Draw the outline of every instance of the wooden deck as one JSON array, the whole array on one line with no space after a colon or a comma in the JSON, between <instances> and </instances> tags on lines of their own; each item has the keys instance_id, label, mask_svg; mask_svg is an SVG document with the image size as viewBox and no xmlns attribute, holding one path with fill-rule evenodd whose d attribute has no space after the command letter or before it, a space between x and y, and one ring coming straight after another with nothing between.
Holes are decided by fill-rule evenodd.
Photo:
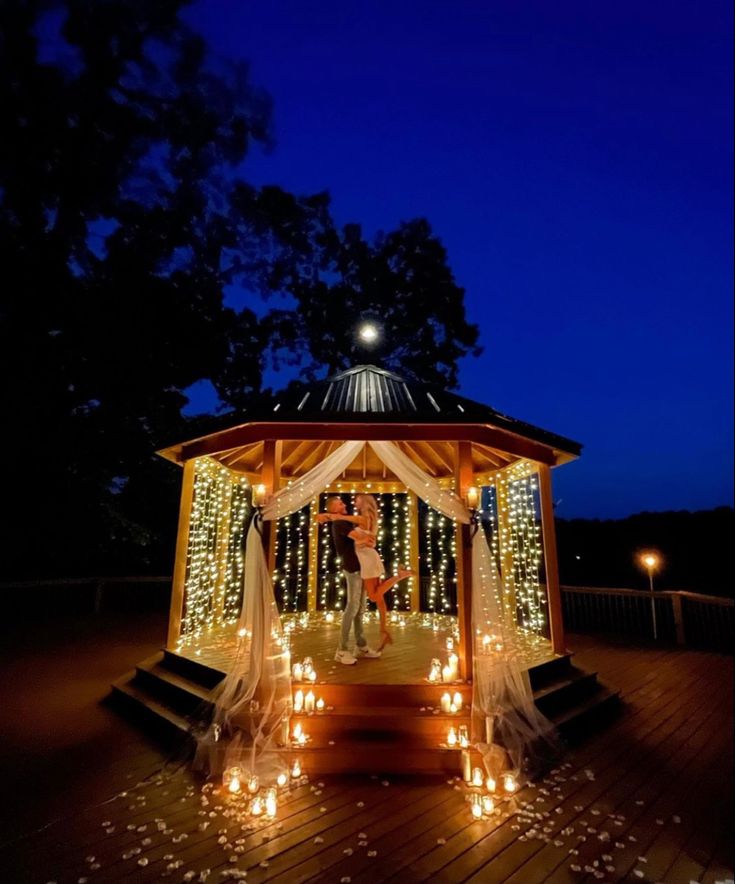
<instances>
[{"instance_id":1,"label":"wooden deck","mask_svg":"<svg viewBox=\"0 0 735 884\"><path fill-rule=\"evenodd\" d=\"M568 644L582 667L597 671L607 684L621 689L626 709L614 724L569 753L555 773L501 806L499 814L473 823L463 786L453 781L331 777L297 785L279 808L277 820L244 830L225 799L202 792L202 783L187 767L129 746L126 773L110 774L108 792L99 794L95 806L73 806L56 822L5 847L0 858L6 881L22 882L164 882L233 880L229 870L247 871L247 882L401 882L427 881L526 884L615 881L713 884L732 876L733 697L732 692L733 658L710 653L662 648L630 647L596 638L570 636ZM93 751L79 777L99 775ZM33 768L28 769L28 789L33 789Z\"/></svg>"},{"instance_id":2,"label":"wooden deck","mask_svg":"<svg viewBox=\"0 0 735 884\"><path fill-rule=\"evenodd\" d=\"M436 657L445 663L447 655L446 638L453 637L457 648L457 616L417 614L394 614L390 626L395 643L386 647L380 659L360 659L357 664L348 666L335 662L335 652L339 644L341 615L338 611L330 623L322 612L283 616L284 625L290 635L292 663L311 656L320 681L335 684L425 684L431 660ZM182 643L180 653L224 673L228 671L236 643L235 628L206 634L200 642ZM523 640L522 657L529 667L554 658L550 641L529 633ZM371 611L364 618L365 635L371 647L378 647L380 635L377 614Z\"/></svg>"}]
</instances>

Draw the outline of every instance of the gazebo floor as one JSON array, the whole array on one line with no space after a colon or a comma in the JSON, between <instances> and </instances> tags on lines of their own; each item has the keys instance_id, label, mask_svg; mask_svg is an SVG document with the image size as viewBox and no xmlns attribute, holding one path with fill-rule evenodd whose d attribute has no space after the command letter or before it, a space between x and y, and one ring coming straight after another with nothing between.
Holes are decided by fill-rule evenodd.
<instances>
[{"instance_id":1,"label":"gazebo floor","mask_svg":"<svg viewBox=\"0 0 735 884\"><path fill-rule=\"evenodd\" d=\"M349 666L334 662L340 636L341 612L335 612L330 622L321 611L309 614L287 615L283 617L284 626L290 635L292 663L311 656L320 682L326 681L332 684L380 684L389 685L425 683L432 658L437 658L445 663L447 655L447 638L453 637L457 645L457 620L456 616L401 613L392 615L391 629L395 643L387 646L380 659L360 659L357 664ZM179 649L181 655L225 673L229 670L236 644L235 628L209 631L197 639L182 642ZM530 633L518 633L522 656L529 668L554 659L549 640ZM378 614L371 612L365 616L365 634L370 646L377 647L379 642Z\"/></svg>"},{"instance_id":2,"label":"gazebo floor","mask_svg":"<svg viewBox=\"0 0 735 884\"><path fill-rule=\"evenodd\" d=\"M277 820L244 831L223 797L202 794L202 781L185 766L176 767L140 744L126 746L128 774L111 776L91 807L72 806L49 826L40 806L38 826L0 852L5 879L14 882L109 882L226 881L225 870L247 871L247 882L417 882L421 881L532 884L604 880L712 884L732 877L733 772L732 657L670 648L632 647L591 637L569 636L575 660L621 690L626 712L610 727L569 752L555 773L501 805L501 813L475 822L471 818L463 785L395 777L328 777L296 786L280 805ZM101 778L94 744L87 743L87 764L77 772L77 779ZM540 819L512 812L531 809ZM79 670L80 685L88 679L88 669ZM27 776L31 790L35 771L30 764ZM68 676L54 669L60 681Z\"/></svg>"}]
</instances>

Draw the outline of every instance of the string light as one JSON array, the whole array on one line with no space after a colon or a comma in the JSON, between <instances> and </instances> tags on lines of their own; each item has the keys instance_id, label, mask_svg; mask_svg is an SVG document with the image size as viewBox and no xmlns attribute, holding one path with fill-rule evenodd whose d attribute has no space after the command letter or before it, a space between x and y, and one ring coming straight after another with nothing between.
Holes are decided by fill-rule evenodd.
<instances>
[{"instance_id":1,"label":"string light","mask_svg":"<svg viewBox=\"0 0 735 884\"><path fill-rule=\"evenodd\" d=\"M229 470L223 465L209 457L196 458L194 465L194 483L187 554L184 605L181 628L181 640L186 641L201 636L205 631L236 622L241 604L243 567L243 533L250 509L249 494L250 487L246 478Z\"/></svg>"}]
</instances>

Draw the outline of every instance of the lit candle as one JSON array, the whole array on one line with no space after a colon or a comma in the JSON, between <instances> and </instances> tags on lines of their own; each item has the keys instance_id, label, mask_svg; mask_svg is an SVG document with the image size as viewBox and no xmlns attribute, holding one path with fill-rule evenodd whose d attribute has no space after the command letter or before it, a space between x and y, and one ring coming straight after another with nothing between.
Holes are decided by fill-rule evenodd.
<instances>
[{"instance_id":1,"label":"lit candle","mask_svg":"<svg viewBox=\"0 0 735 884\"><path fill-rule=\"evenodd\" d=\"M489 815L489 814L493 813L495 807L493 798L489 795L485 795L482 799L482 805L484 813Z\"/></svg>"},{"instance_id":2,"label":"lit candle","mask_svg":"<svg viewBox=\"0 0 735 884\"><path fill-rule=\"evenodd\" d=\"M453 702L451 702L449 708L449 713L452 714L456 714L458 710L456 706Z\"/></svg>"},{"instance_id":3,"label":"lit candle","mask_svg":"<svg viewBox=\"0 0 735 884\"><path fill-rule=\"evenodd\" d=\"M458 712L461 711L463 704L462 694L459 692L455 692L452 700L453 704Z\"/></svg>"},{"instance_id":4,"label":"lit candle","mask_svg":"<svg viewBox=\"0 0 735 884\"><path fill-rule=\"evenodd\" d=\"M458 737L457 739L457 734L454 727L450 727L447 738L447 744L451 747L455 747L457 743Z\"/></svg>"},{"instance_id":5,"label":"lit candle","mask_svg":"<svg viewBox=\"0 0 735 884\"><path fill-rule=\"evenodd\" d=\"M315 706L315 696L313 691L309 690L305 697L304 708L307 713L313 713Z\"/></svg>"},{"instance_id":6,"label":"lit candle","mask_svg":"<svg viewBox=\"0 0 735 884\"><path fill-rule=\"evenodd\" d=\"M278 776L276 782L279 787L283 787L287 784L288 780L287 774L282 772Z\"/></svg>"},{"instance_id":7,"label":"lit candle","mask_svg":"<svg viewBox=\"0 0 735 884\"><path fill-rule=\"evenodd\" d=\"M302 734L302 727L300 723L298 723L294 726L293 733L293 740L298 742Z\"/></svg>"},{"instance_id":8,"label":"lit candle","mask_svg":"<svg viewBox=\"0 0 735 884\"><path fill-rule=\"evenodd\" d=\"M304 673L304 669L302 663L296 663L293 667L293 679L298 682L302 681Z\"/></svg>"},{"instance_id":9,"label":"lit candle","mask_svg":"<svg viewBox=\"0 0 735 884\"><path fill-rule=\"evenodd\" d=\"M447 664L442 669L442 680L446 683L450 682L454 680L452 668Z\"/></svg>"},{"instance_id":10,"label":"lit candle","mask_svg":"<svg viewBox=\"0 0 735 884\"><path fill-rule=\"evenodd\" d=\"M446 638L446 647L448 651L450 651L454 650L454 640L452 636Z\"/></svg>"},{"instance_id":11,"label":"lit candle","mask_svg":"<svg viewBox=\"0 0 735 884\"><path fill-rule=\"evenodd\" d=\"M259 786L259 780L257 776L253 774L249 777L248 784L248 791L252 794L257 793Z\"/></svg>"},{"instance_id":12,"label":"lit candle","mask_svg":"<svg viewBox=\"0 0 735 884\"><path fill-rule=\"evenodd\" d=\"M448 662L453 674L453 679L451 680L456 680L458 673L458 667L459 659L455 652L449 653Z\"/></svg>"},{"instance_id":13,"label":"lit candle","mask_svg":"<svg viewBox=\"0 0 735 884\"><path fill-rule=\"evenodd\" d=\"M262 812L262 801L260 797L256 796L251 803L250 811L253 816L259 816Z\"/></svg>"},{"instance_id":14,"label":"lit candle","mask_svg":"<svg viewBox=\"0 0 735 884\"><path fill-rule=\"evenodd\" d=\"M314 684L316 682L317 678L317 674L315 670L313 669L312 668L308 674L307 679L310 683Z\"/></svg>"},{"instance_id":15,"label":"lit candle","mask_svg":"<svg viewBox=\"0 0 735 884\"><path fill-rule=\"evenodd\" d=\"M491 642L491 639L489 635L485 634L482 639L483 651L487 651Z\"/></svg>"},{"instance_id":16,"label":"lit candle","mask_svg":"<svg viewBox=\"0 0 735 884\"><path fill-rule=\"evenodd\" d=\"M480 501L480 492L478 487L474 486L467 487L466 497L468 508L473 509L477 509Z\"/></svg>"},{"instance_id":17,"label":"lit candle","mask_svg":"<svg viewBox=\"0 0 735 884\"><path fill-rule=\"evenodd\" d=\"M291 770L291 774L292 778L297 778L301 776L301 766L299 760L294 760Z\"/></svg>"},{"instance_id":18,"label":"lit candle","mask_svg":"<svg viewBox=\"0 0 735 884\"><path fill-rule=\"evenodd\" d=\"M228 787L229 791L234 794L239 793L241 789L241 781L240 777L241 773L240 768L233 768L230 772L230 777Z\"/></svg>"},{"instance_id":19,"label":"lit candle","mask_svg":"<svg viewBox=\"0 0 735 884\"><path fill-rule=\"evenodd\" d=\"M303 710L304 706L304 692L300 689L295 692L294 697L294 702L293 704L294 712L299 713Z\"/></svg>"},{"instance_id":20,"label":"lit candle","mask_svg":"<svg viewBox=\"0 0 735 884\"><path fill-rule=\"evenodd\" d=\"M469 784L471 782L472 776L471 758L469 750L463 750L461 754L462 756L462 761L463 781Z\"/></svg>"},{"instance_id":21,"label":"lit candle","mask_svg":"<svg viewBox=\"0 0 735 884\"><path fill-rule=\"evenodd\" d=\"M486 787L489 792L493 793L496 791L497 785L496 780L492 776L488 776L486 780Z\"/></svg>"},{"instance_id":22,"label":"lit candle","mask_svg":"<svg viewBox=\"0 0 735 884\"><path fill-rule=\"evenodd\" d=\"M265 484L259 484L253 487L252 498L253 505L256 507L262 506L265 502L267 491Z\"/></svg>"},{"instance_id":23,"label":"lit candle","mask_svg":"<svg viewBox=\"0 0 735 884\"><path fill-rule=\"evenodd\" d=\"M476 787L482 787L484 782L484 778L483 771L479 767L473 768L472 785Z\"/></svg>"},{"instance_id":24,"label":"lit candle","mask_svg":"<svg viewBox=\"0 0 735 884\"><path fill-rule=\"evenodd\" d=\"M429 673L428 678L429 682L434 683L439 680L440 674L436 667L432 666Z\"/></svg>"},{"instance_id":25,"label":"lit candle","mask_svg":"<svg viewBox=\"0 0 735 884\"><path fill-rule=\"evenodd\" d=\"M277 810L277 802L275 790L269 790L266 796L265 803L265 808L267 816L271 817L275 817Z\"/></svg>"},{"instance_id":26,"label":"lit candle","mask_svg":"<svg viewBox=\"0 0 735 884\"><path fill-rule=\"evenodd\" d=\"M478 819L482 817L483 810L480 801L478 800L479 796L475 795L472 802L472 814L473 818Z\"/></svg>"},{"instance_id":27,"label":"lit candle","mask_svg":"<svg viewBox=\"0 0 735 884\"><path fill-rule=\"evenodd\" d=\"M513 775L511 774L505 774L503 777L503 786L506 792L511 793L515 792L517 788L517 784Z\"/></svg>"},{"instance_id":28,"label":"lit candle","mask_svg":"<svg viewBox=\"0 0 735 884\"><path fill-rule=\"evenodd\" d=\"M463 725L459 727L459 741L461 748L469 748L469 739L467 727Z\"/></svg>"},{"instance_id":29,"label":"lit candle","mask_svg":"<svg viewBox=\"0 0 735 884\"><path fill-rule=\"evenodd\" d=\"M442 712L446 713L450 712L451 700L450 694L446 691L441 698L441 706Z\"/></svg>"},{"instance_id":30,"label":"lit candle","mask_svg":"<svg viewBox=\"0 0 735 884\"><path fill-rule=\"evenodd\" d=\"M316 711L320 712L324 711L325 707L325 703L324 699L320 697L320 698L317 699L316 704Z\"/></svg>"},{"instance_id":31,"label":"lit candle","mask_svg":"<svg viewBox=\"0 0 735 884\"><path fill-rule=\"evenodd\" d=\"M332 611L328 611L325 615L325 621L328 623L332 623L334 620L334 614Z\"/></svg>"}]
</instances>

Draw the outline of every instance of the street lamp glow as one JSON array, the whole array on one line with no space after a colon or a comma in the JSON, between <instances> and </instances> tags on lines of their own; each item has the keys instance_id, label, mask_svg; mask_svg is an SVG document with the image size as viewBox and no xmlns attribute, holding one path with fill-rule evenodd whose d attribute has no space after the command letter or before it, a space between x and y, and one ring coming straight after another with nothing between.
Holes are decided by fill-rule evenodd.
<instances>
[{"instance_id":1,"label":"street lamp glow","mask_svg":"<svg viewBox=\"0 0 735 884\"><path fill-rule=\"evenodd\" d=\"M358 336L362 342L370 344L374 343L379 337L379 329L375 324L368 322L361 324L358 330Z\"/></svg>"},{"instance_id":2,"label":"street lamp glow","mask_svg":"<svg viewBox=\"0 0 735 884\"><path fill-rule=\"evenodd\" d=\"M659 564L660 560L659 556L654 553L650 552L641 555L640 560L647 570L650 571L655 570Z\"/></svg>"},{"instance_id":3,"label":"street lamp glow","mask_svg":"<svg viewBox=\"0 0 735 884\"><path fill-rule=\"evenodd\" d=\"M648 574L651 603L651 612L654 640L657 640L657 627L656 608L654 590L654 582L653 577L654 573L660 566L662 559L660 555L653 551L644 551L639 554L638 559L639 563L645 568Z\"/></svg>"}]
</instances>

